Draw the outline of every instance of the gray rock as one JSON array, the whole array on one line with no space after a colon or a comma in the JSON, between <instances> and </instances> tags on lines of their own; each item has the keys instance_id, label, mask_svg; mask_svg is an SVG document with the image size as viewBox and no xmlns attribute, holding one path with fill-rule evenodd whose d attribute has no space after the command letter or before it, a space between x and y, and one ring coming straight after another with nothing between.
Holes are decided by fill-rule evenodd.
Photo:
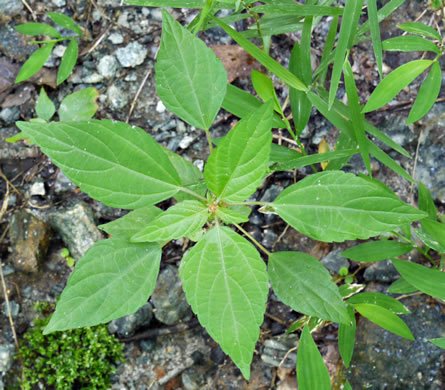
<instances>
[{"instance_id":1,"label":"gray rock","mask_svg":"<svg viewBox=\"0 0 445 390\"><path fill-rule=\"evenodd\" d=\"M12 107L3 108L0 112L0 119L1 119L8 124L14 123L16 121L20 118L20 109L16 106Z\"/></svg>"},{"instance_id":2,"label":"gray rock","mask_svg":"<svg viewBox=\"0 0 445 390\"><path fill-rule=\"evenodd\" d=\"M111 55L107 55L103 57L102 57L99 62L97 67L98 71L103 77L107 78L111 78L116 75L117 69L118 69L118 65L117 61L115 57Z\"/></svg>"},{"instance_id":3,"label":"gray rock","mask_svg":"<svg viewBox=\"0 0 445 390\"><path fill-rule=\"evenodd\" d=\"M381 124L379 125L379 129L386 133L393 141L402 146L405 147L409 146L415 139L415 135L411 129L406 125L406 118L401 116L393 115L389 118L391 119L386 120ZM383 150L388 151L392 150L391 148L382 143L378 142L377 143Z\"/></svg>"},{"instance_id":4,"label":"gray rock","mask_svg":"<svg viewBox=\"0 0 445 390\"><path fill-rule=\"evenodd\" d=\"M18 316L20 309L20 305L14 301L12 299L10 302L9 300L9 305L11 316L12 318L16 318ZM2 307L2 311L3 315L7 317L9 316L7 307L6 302L3 302Z\"/></svg>"},{"instance_id":5,"label":"gray rock","mask_svg":"<svg viewBox=\"0 0 445 390\"><path fill-rule=\"evenodd\" d=\"M151 301L156 310L154 313L156 319L165 324L170 325L176 324L190 319L192 315L191 309L186 300L181 281L179 278L177 268L169 264L160 274L154 291L151 297Z\"/></svg>"},{"instance_id":6,"label":"gray rock","mask_svg":"<svg viewBox=\"0 0 445 390\"><path fill-rule=\"evenodd\" d=\"M123 35L117 32L113 32L108 38L108 40L112 42L114 44L119 44L123 43L124 39Z\"/></svg>"},{"instance_id":7,"label":"gray rock","mask_svg":"<svg viewBox=\"0 0 445 390\"><path fill-rule=\"evenodd\" d=\"M4 25L0 25L0 51L4 53L6 56L19 62L25 62L30 55L37 49L37 45L32 45L27 43L23 34L18 33L12 26L6 24ZM18 0L5 0L3 1L14 3L18 2Z\"/></svg>"},{"instance_id":8,"label":"gray rock","mask_svg":"<svg viewBox=\"0 0 445 390\"><path fill-rule=\"evenodd\" d=\"M269 366L278 367L288 351L296 346L296 336L291 334L287 334L285 335L280 335L269 339L264 342L264 346L263 350L261 354L261 359L265 364ZM297 355L296 351L289 353L286 359L280 367L287 368L295 368L296 364Z\"/></svg>"},{"instance_id":9,"label":"gray rock","mask_svg":"<svg viewBox=\"0 0 445 390\"><path fill-rule=\"evenodd\" d=\"M394 281L400 277L398 272L390 260L384 260L371 265L367 267L364 273L364 279L367 281L371 281L390 282Z\"/></svg>"},{"instance_id":10,"label":"gray rock","mask_svg":"<svg viewBox=\"0 0 445 390\"><path fill-rule=\"evenodd\" d=\"M260 200L260 201L265 202L272 202L283 190L283 188L282 187L278 185L272 184L264 193Z\"/></svg>"},{"instance_id":11,"label":"gray rock","mask_svg":"<svg viewBox=\"0 0 445 390\"><path fill-rule=\"evenodd\" d=\"M336 249L332 251L326 256L321 259L321 263L329 270L335 274L339 273L340 268L345 267L343 268L349 269L349 262L345 257L341 256L341 254L342 250Z\"/></svg>"},{"instance_id":12,"label":"gray rock","mask_svg":"<svg viewBox=\"0 0 445 390\"><path fill-rule=\"evenodd\" d=\"M430 299L423 295L403 299L403 303L411 310L412 314L404 315L403 319L411 330L415 338L415 341L404 339L381 328L364 318L360 319L357 329L356 342L352 362L347 376L353 389L368 388L372 389L417 390L440 390L445 388L444 373L445 355L441 349L428 342L428 339L434 338L445 337L445 316L438 303L431 304Z\"/></svg>"},{"instance_id":13,"label":"gray rock","mask_svg":"<svg viewBox=\"0 0 445 390\"><path fill-rule=\"evenodd\" d=\"M56 177L54 184L54 189L55 193L60 194L65 192L69 192L74 190L76 187L63 172L59 170Z\"/></svg>"},{"instance_id":14,"label":"gray rock","mask_svg":"<svg viewBox=\"0 0 445 390\"><path fill-rule=\"evenodd\" d=\"M185 390L201 390L206 383L205 372L206 369L203 367L194 365L187 369L182 373L181 377L183 385Z\"/></svg>"},{"instance_id":15,"label":"gray rock","mask_svg":"<svg viewBox=\"0 0 445 390\"><path fill-rule=\"evenodd\" d=\"M37 179L31 186L29 189L29 195L31 196L35 196L37 195L42 196L46 194L44 183L42 180Z\"/></svg>"},{"instance_id":16,"label":"gray rock","mask_svg":"<svg viewBox=\"0 0 445 390\"><path fill-rule=\"evenodd\" d=\"M75 204L55 209L48 212L48 222L60 235L65 244L68 248L72 257L77 260L81 258L92 245L103 238L102 234L96 226L91 208L85 202L79 202Z\"/></svg>"},{"instance_id":17,"label":"gray rock","mask_svg":"<svg viewBox=\"0 0 445 390\"><path fill-rule=\"evenodd\" d=\"M116 49L115 54L120 63L124 67L134 67L139 65L143 63L146 57L148 52L147 48L142 45L136 41L133 41L126 46L122 48Z\"/></svg>"},{"instance_id":18,"label":"gray rock","mask_svg":"<svg viewBox=\"0 0 445 390\"><path fill-rule=\"evenodd\" d=\"M52 3L57 7L64 7L66 4L66 0L51 0Z\"/></svg>"},{"instance_id":19,"label":"gray rock","mask_svg":"<svg viewBox=\"0 0 445 390\"><path fill-rule=\"evenodd\" d=\"M270 248L271 248L273 244L274 244L278 237L278 235L271 229L265 229L263 233L263 238L261 242L265 247Z\"/></svg>"},{"instance_id":20,"label":"gray rock","mask_svg":"<svg viewBox=\"0 0 445 390\"><path fill-rule=\"evenodd\" d=\"M107 98L110 105L112 109L117 109L115 110L121 109L127 105L129 101L129 97L128 93L124 91L116 85L114 84L108 88L107 94Z\"/></svg>"},{"instance_id":21,"label":"gray rock","mask_svg":"<svg viewBox=\"0 0 445 390\"><path fill-rule=\"evenodd\" d=\"M13 16L18 15L22 10L24 6L22 1L20 0L0 0L0 15L4 15Z\"/></svg>"},{"instance_id":22,"label":"gray rock","mask_svg":"<svg viewBox=\"0 0 445 390\"><path fill-rule=\"evenodd\" d=\"M153 316L153 308L148 302L134 313L120 318L112 321L108 324L108 329L110 333L117 333L119 337L130 337L134 335L137 329L143 326L148 326Z\"/></svg>"},{"instance_id":23,"label":"gray rock","mask_svg":"<svg viewBox=\"0 0 445 390\"><path fill-rule=\"evenodd\" d=\"M49 245L49 241L51 237L51 229L46 223L24 210L19 210L12 215L9 232L9 236L12 249L10 257L10 263L18 270L28 272L36 272L45 259Z\"/></svg>"},{"instance_id":24,"label":"gray rock","mask_svg":"<svg viewBox=\"0 0 445 390\"><path fill-rule=\"evenodd\" d=\"M15 351L15 348L13 344L0 344L0 373L4 374L5 373L9 370L12 364Z\"/></svg>"},{"instance_id":25,"label":"gray rock","mask_svg":"<svg viewBox=\"0 0 445 390\"><path fill-rule=\"evenodd\" d=\"M16 128L0 128L0 160L11 160L33 158L39 157L41 154L37 147L28 147L22 142L18 142L13 144L5 142L6 138L8 138L13 136L19 132Z\"/></svg>"}]
</instances>

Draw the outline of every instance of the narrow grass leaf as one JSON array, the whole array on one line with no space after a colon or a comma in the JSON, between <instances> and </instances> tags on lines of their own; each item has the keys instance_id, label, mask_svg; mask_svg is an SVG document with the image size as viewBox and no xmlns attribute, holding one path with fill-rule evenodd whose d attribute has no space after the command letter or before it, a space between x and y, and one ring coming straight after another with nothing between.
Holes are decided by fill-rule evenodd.
<instances>
[{"instance_id":1,"label":"narrow grass leaf","mask_svg":"<svg viewBox=\"0 0 445 390\"><path fill-rule=\"evenodd\" d=\"M392 262L403 278L411 285L421 291L438 299L445 300L445 273L435 269L428 268L424 266L414 263L397 259L392 259Z\"/></svg>"},{"instance_id":2,"label":"narrow grass leaf","mask_svg":"<svg viewBox=\"0 0 445 390\"><path fill-rule=\"evenodd\" d=\"M373 304L364 303L362 304L353 304L353 306L361 315L365 317L372 322L381 327L395 334L410 340L414 340L414 336L412 334L410 330L403 320L389 310L381 306Z\"/></svg>"},{"instance_id":3,"label":"narrow grass leaf","mask_svg":"<svg viewBox=\"0 0 445 390\"><path fill-rule=\"evenodd\" d=\"M374 292L363 292L350 297L346 302L352 305L365 303L374 304L385 308L395 314L409 314L410 312L401 302L390 296L386 295L382 293Z\"/></svg>"},{"instance_id":4,"label":"narrow grass leaf","mask_svg":"<svg viewBox=\"0 0 445 390\"><path fill-rule=\"evenodd\" d=\"M78 58L78 44L76 39L72 39L69 43L62 58L59 68L57 76L57 85L61 84L61 83L67 79L73 70Z\"/></svg>"},{"instance_id":5,"label":"narrow grass leaf","mask_svg":"<svg viewBox=\"0 0 445 390\"><path fill-rule=\"evenodd\" d=\"M445 338L436 338L434 339L429 339L429 341L438 347L442 349L445 349Z\"/></svg>"},{"instance_id":6,"label":"narrow grass leaf","mask_svg":"<svg viewBox=\"0 0 445 390\"><path fill-rule=\"evenodd\" d=\"M418 205L419 209L424 211L428 213L429 217L434 220L437 220L437 209L434 203L434 201L430 192L426 186L421 182L419 182L418 185Z\"/></svg>"},{"instance_id":7,"label":"narrow grass leaf","mask_svg":"<svg viewBox=\"0 0 445 390\"><path fill-rule=\"evenodd\" d=\"M49 121L52 117L54 114L56 110L54 103L50 100L46 93L44 88L42 87L40 91L40 94L38 100L36 104L36 112L39 118L41 118L45 120L45 121Z\"/></svg>"},{"instance_id":8,"label":"narrow grass leaf","mask_svg":"<svg viewBox=\"0 0 445 390\"><path fill-rule=\"evenodd\" d=\"M334 46L335 40L337 33L339 17L337 16L332 19L332 20L326 40L323 50L322 56L319 67L317 69L314 73L314 77L320 73L320 84L324 86L328 69L328 65L332 59L332 51Z\"/></svg>"},{"instance_id":9,"label":"narrow grass leaf","mask_svg":"<svg viewBox=\"0 0 445 390\"><path fill-rule=\"evenodd\" d=\"M299 158L303 156L302 153L289 147L273 143L271 145L270 158L270 162L275 163L285 163L290 162Z\"/></svg>"},{"instance_id":10,"label":"narrow grass leaf","mask_svg":"<svg viewBox=\"0 0 445 390\"><path fill-rule=\"evenodd\" d=\"M247 92L231 84L228 84L227 89L226 95L222 104L222 107L227 111L240 118L244 118L252 112L257 109L264 104L258 99L254 96ZM287 126L283 121L278 115L279 114L274 113L272 123L273 128L284 128Z\"/></svg>"},{"instance_id":11,"label":"narrow grass leaf","mask_svg":"<svg viewBox=\"0 0 445 390\"><path fill-rule=\"evenodd\" d=\"M111 207L133 209L157 203L174 195L182 187L177 173L159 144L154 141L152 137L139 128L131 126L122 122L114 122L107 120L92 120L88 121L67 123L59 122L53 122L46 124L32 122L17 122L17 126L28 136L39 145L43 152L85 193Z\"/></svg>"},{"instance_id":12,"label":"narrow grass leaf","mask_svg":"<svg viewBox=\"0 0 445 390\"><path fill-rule=\"evenodd\" d=\"M200 9L205 8L206 0L126 0L124 4L130 5L143 6L145 7L184 8ZM216 9L236 9L235 1L231 0L217 0L215 6ZM250 5L251 1L249 0L245 2Z\"/></svg>"},{"instance_id":13,"label":"narrow grass leaf","mask_svg":"<svg viewBox=\"0 0 445 390\"><path fill-rule=\"evenodd\" d=\"M433 52L437 54L440 53L439 47L429 40L423 38L418 36L412 36L409 35L405 36L400 36L388 39L382 42L383 50L388 51L399 51L403 52L420 51L429 51Z\"/></svg>"},{"instance_id":14,"label":"narrow grass leaf","mask_svg":"<svg viewBox=\"0 0 445 390\"><path fill-rule=\"evenodd\" d=\"M407 32L430 38L437 40L442 41L442 38L440 34L433 28L429 26L422 23L416 22L410 22L402 24L396 26L400 29Z\"/></svg>"},{"instance_id":15,"label":"narrow grass leaf","mask_svg":"<svg viewBox=\"0 0 445 390\"><path fill-rule=\"evenodd\" d=\"M438 222L429 218L426 219L421 221L422 230L430 236L433 240L438 242L444 249L445 247L445 224L441 223Z\"/></svg>"},{"instance_id":16,"label":"narrow grass leaf","mask_svg":"<svg viewBox=\"0 0 445 390\"><path fill-rule=\"evenodd\" d=\"M407 294L418 291L418 289L409 284L403 277L402 277L397 280L391 284L387 291L388 293L397 294Z\"/></svg>"},{"instance_id":17,"label":"narrow grass leaf","mask_svg":"<svg viewBox=\"0 0 445 390\"><path fill-rule=\"evenodd\" d=\"M407 123L408 124L414 123L426 115L430 110L434 104L439 95L442 83L442 75L440 66L438 62L434 62L430 70L428 75L422 84L420 88L413 106L410 111L408 116Z\"/></svg>"},{"instance_id":18,"label":"narrow grass leaf","mask_svg":"<svg viewBox=\"0 0 445 390\"><path fill-rule=\"evenodd\" d=\"M271 72L273 73L289 86L302 91L306 91L307 87L303 82L280 64L269 56L269 55L242 36L242 35L220 20L214 19L215 23L220 27L233 39L251 55Z\"/></svg>"},{"instance_id":19,"label":"narrow grass leaf","mask_svg":"<svg viewBox=\"0 0 445 390\"><path fill-rule=\"evenodd\" d=\"M83 32L81 28L75 23L73 19L63 14L55 12L48 12L47 14L48 16L53 22L62 27L72 31L76 33L80 36L82 36Z\"/></svg>"},{"instance_id":20,"label":"narrow grass leaf","mask_svg":"<svg viewBox=\"0 0 445 390\"><path fill-rule=\"evenodd\" d=\"M388 103L404 88L417 78L422 73L434 63L430 60L414 60L399 67L393 71L379 83L371 95L363 110L364 113L376 110Z\"/></svg>"},{"instance_id":21,"label":"narrow grass leaf","mask_svg":"<svg viewBox=\"0 0 445 390\"><path fill-rule=\"evenodd\" d=\"M367 4L368 18L370 25L371 35L374 53L376 60L378 68L379 75L381 80L383 78L382 73L383 56L382 51L382 45L380 33L378 17L377 12L377 7L376 0L368 0Z\"/></svg>"},{"instance_id":22,"label":"narrow grass leaf","mask_svg":"<svg viewBox=\"0 0 445 390\"><path fill-rule=\"evenodd\" d=\"M98 96L98 92L96 88L89 88L85 88L75 92L65 97L62 101L58 111L60 121L65 122L82 121L92 119L98 108L96 101Z\"/></svg>"},{"instance_id":23,"label":"narrow grass leaf","mask_svg":"<svg viewBox=\"0 0 445 390\"><path fill-rule=\"evenodd\" d=\"M350 320L350 323L342 323L339 325L338 336L338 346L340 354L344 363L345 367L349 367L352 357L354 349L356 332L356 323L355 314L352 306L347 306L349 316Z\"/></svg>"},{"instance_id":24,"label":"narrow grass leaf","mask_svg":"<svg viewBox=\"0 0 445 390\"><path fill-rule=\"evenodd\" d=\"M411 244L390 240L381 240L377 241L372 241L357 245L344 251L341 255L355 261L362 262L376 262L389 259L395 257L408 253L415 248Z\"/></svg>"},{"instance_id":25,"label":"narrow grass leaf","mask_svg":"<svg viewBox=\"0 0 445 390\"><path fill-rule=\"evenodd\" d=\"M439 253L444 254L445 254L445 246L443 246L435 239L423 229L415 229L415 233L417 237L418 238L422 241L427 248L430 248Z\"/></svg>"},{"instance_id":26,"label":"narrow grass leaf","mask_svg":"<svg viewBox=\"0 0 445 390\"><path fill-rule=\"evenodd\" d=\"M84 257L79 260L64 289L57 304L56 309L43 333L47 334L56 331L89 326L105 323L117 318L133 313L147 302L154 289L160 265L161 255L161 248L156 244L133 244L121 239L108 239L96 243L89 249Z\"/></svg>"},{"instance_id":27,"label":"narrow grass leaf","mask_svg":"<svg viewBox=\"0 0 445 390\"><path fill-rule=\"evenodd\" d=\"M335 99L347 51L349 48L351 39L355 34L364 0L357 0L355 1L347 1L345 6L337 45L334 57L334 64L332 72L330 89L329 94L329 109L331 108Z\"/></svg>"},{"instance_id":28,"label":"narrow grass leaf","mask_svg":"<svg viewBox=\"0 0 445 390\"><path fill-rule=\"evenodd\" d=\"M49 57L54 47L55 43L55 42L45 44L34 52L23 65L20 69L19 73L17 75L15 82L16 83L26 80L38 72L44 65L46 61Z\"/></svg>"},{"instance_id":29,"label":"narrow grass leaf","mask_svg":"<svg viewBox=\"0 0 445 390\"><path fill-rule=\"evenodd\" d=\"M325 320L341 323L348 323L349 319L345 305L336 285L332 282L330 274L324 266L314 257L304 253L298 252L275 252L270 255L269 260L268 272L274 292L282 302L289 306L296 311L311 316L315 316Z\"/></svg>"},{"instance_id":30,"label":"narrow grass leaf","mask_svg":"<svg viewBox=\"0 0 445 390\"><path fill-rule=\"evenodd\" d=\"M146 226L131 237L131 242L155 242L168 241L185 237L201 228L207 220L209 212L205 204L199 201L193 200L186 200L172 206L146 225Z\"/></svg>"},{"instance_id":31,"label":"narrow grass leaf","mask_svg":"<svg viewBox=\"0 0 445 390\"><path fill-rule=\"evenodd\" d=\"M37 36L40 35L46 35L53 38L60 38L60 33L53 27L46 24L40 23L31 22L31 23L22 24L14 27L15 30L25 35Z\"/></svg>"},{"instance_id":32,"label":"narrow grass leaf","mask_svg":"<svg viewBox=\"0 0 445 390\"><path fill-rule=\"evenodd\" d=\"M284 15L311 16L332 16L343 15L343 8L339 7L335 7L314 5L302 5L294 3L290 3L286 4L274 4L258 6L252 8L252 12L263 13L269 15L277 14Z\"/></svg>"},{"instance_id":33,"label":"narrow grass leaf","mask_svg":"<svg viewBox=\"0 0 445 390\"><path fill-rule=\"evenodd\" d=\"M269 161L270 147L272 140L271 128L272 124L273 103L270 101L243 119L230 131L213 151L210 156L204 170L204 176L208 187L218 198L228 202L236 202L243 201L253 194L262 181L267 171Z\"/></svg>"},{"instance_id":34,"label":"narrow grass leaf","mask_svg":"<svg viewBox=\"0 0 445 390\"><path fill-rule=\"evenodd\" d=\"M344 76L345 84L350 110L350 117L355 134L355 138L360 148L360 150L364 164L370 176L372 175L370 158L368 148L368 139L365 132L364 119L364 114L361 113L361 108L358 93L351 66L347 58L344 65Z\"/></svg>"},{"instance_id":35,"label":"narrow grass leaf","mask_svg":"<svg viewBox=\"0 0 445 390\"><path fill-rule=\"evenodd\" d=\"M220 60L215 56L214 52L199 39L173 19L167 11L163 10L163 29L160 47L155 68L156 72L156 90L164 104L169 110L191 125L203 129L208 129L211 125L219 110L226 94L227 80L227 74Z\"/></svg>"},{"instance_id":36,"label":"narrow grass leaf","mask_svg":"<svg viewBox=\"0 0 445 390\"><path fill-rule=\"evenodd\" d=\"M331 390L329 373L321 355L310 333L308 326L305 326L302 332L298 348L297 363L297 374L298 390Z\"/></svg>"},{"instance_id":37,"label":"narrow grass leaf","mask_svg":"<svg viewBox=\"0 0 445 390\"><path fill-rule=\"evenodd\" d=\"M188 301L199 320L211 336L231 358L239 368L246 379L250 378L250 368L256 343L258 339L266 307L268 292L268 278L265 264L252 244L229 228L217 225L208 232L204 236L194 247L187 252L181 262L179 273L183 283L183 287Z\"/></svg>"},{"instance_id":38,"label":"narrow grass leaf","mask_svg":"<svg viewBox=\"0 0 445 390\"><path fill-rule=\"evenodd\" d=\"M356 176L339 171L325 171L305 178L282 191L272 205L280 217L297 230L316 240L328 242L341 242L345 240L364 239L381 234L382 232L391 231L400 225L424 218L427 214L404 203L392 193L375 183Z\"/></svg>"},{"instance_id":39,"label":"narrow grass leaf","mask_svg":"<svg viewBox=\"0 0 445 390\"><path fill-rule=\"evenodd\" d=\"M124 239L128 240L141 230L141 226L144 226L149 223L162 213L162 210L154 206L147 206L135 210L111 222L104 224L98 226L99 228L115 238Z\"/></svg>"}]
</instances>

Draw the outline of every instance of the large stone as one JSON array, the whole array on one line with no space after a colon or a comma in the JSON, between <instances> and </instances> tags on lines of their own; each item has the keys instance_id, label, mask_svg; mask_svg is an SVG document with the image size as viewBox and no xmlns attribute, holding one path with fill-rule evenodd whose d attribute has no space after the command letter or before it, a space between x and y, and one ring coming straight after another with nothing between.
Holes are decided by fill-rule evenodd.
<instances>
[{"instance_id":1,"label":"large stone","mask_svg":"<svg viewBox=\"0 0 445 390\"><path fill-rule=\"evenodd\" d=\"M12 217L9 232L10 243L12 248L12 252L10 256L10 261L17 270L28 272L36 272L46 256L49 245L49 241L51 236L51 228L45 223L31 214L24 210L18 210Z\"/></svg>"},{"instance_id":2,"label":"large stone","mask_svg":"<svg viewBox=\"0 0 445 390\"><path fill-rule=\"evenodd\" d=\"M26 42L24 35L17 32L12 26L8 25L0 25L0 51L4 53L6 56L19 62L25 62L33 52L37 49L37 45L33 45Z\"/></svg>"},{"instance_id":3,"label":"large stone","mask_svg":"<svg viewBox=\"0 0 445 390\"><path fill-rule=\"evenodd\" d=\"M58 232L65 244L69 250L72 257L77 260L84 256L87 250L96 242L103 239L103 235L96 226L94 219L93 212L89 206L83 202L79 202L72 205L62 207L52 210L48 214L48 221L52 228Z\"/></svg>"},{"instance_id":4,"label":"large stone","mask_svg":"<svg viewBox=\"0 0 445 390\"><path fill-rule=\"evenodd\" d=\"M340 269L343 268L349 269L349 262L345 257L341 256L341 254L342 250L338 249L336 249L332 251L326 256L321 259L321 263L330 271L335 274L339 274Z\"/></svg>"},{"instance_id":5,"label":"large stone","mask_svg":"<svg viewBox=\"0 0 445 390\"><path fill-rule=\"evenodd\" d=\"M182 288L182 283L178 275L178 271L176 267L168 265L160 274L154 291L151 298L151 302L156 309L154 313L157 320L168 325L172 325L190 319L192 315L191 309L186 300L184 292Z\"/></svg>"},{"instance_id":6,"label":"large stone","mask_svg":"<svg viewBox=\"0 0 445 390\"><path fill-rule=\"evenodd\" d=\"M153 316L153 310L151 305L148 302L134 313L120 318L112 321L108 324L108 329L110 333L117 333L121 337L130 337L134 335L135 331L139 328L143 326L148 326Z\"/></svg>"},{"instance_id":7,"label":"large stone","mask_svg":"<svg viewBox=\"0 0 445 390\"><path fill-rule=\"evenodd\" d=\"M22 10L24 6L23 2L20 0L0 0L0 15L14 16L19 14Z\"/></svg>"}]
</instances>

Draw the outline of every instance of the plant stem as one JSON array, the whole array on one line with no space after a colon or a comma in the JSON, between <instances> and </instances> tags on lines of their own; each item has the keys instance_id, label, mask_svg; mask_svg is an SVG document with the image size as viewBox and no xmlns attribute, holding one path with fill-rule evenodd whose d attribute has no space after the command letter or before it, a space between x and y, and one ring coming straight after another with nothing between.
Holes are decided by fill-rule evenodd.
<instances>
[{"instance_id":1,"label":"plant stem","mask_svg":"<svg viewBox=\"0 0 445 390\"><path fill-rule=\"evenodd\" d=\"M211 138L210 133L208 128L203 130L205 131L206 134L207 138L207 139L209 146L210 153L212 153L213 149L212 141Z\"/></svg>"},{"instance_id":2,"label":"plant stem","mask_svg":"<svg viewBox=\"0 0 445 390\"><path fill-rule=\"evenodd\" d=\"M267 206L271 206L272 202L251 201L246 201L244 202L232 202L228 203L228 206Z\"/></svg>"},{"instance_id":3,"label":"plant stem","mask_svg":"<svg viewBox=\"0 0 445 390\"><path fill-rule=\"evenodd\" d=\"M414 246L414 248L418 250L421 253L435 266L437 266L437 264L427 252L428 251L426 251L417 245L411 240L400 234L394 231L392 233L398 237L404 240Z\"/></svg>"},{"instance_id":4,"label":"plant stem","mask_svg":"<svg viewBox=\"0 0 445 390\"><path fill-rule=\"evenodd\" d=\"M195 192L184 187L180 187L180 191L182 191L191 195L205 202L207 202L207 199L203 196L202 196Z\"/></svg>"},{"instance_id":5,"label":"plant stem","mask_svg":"<svg viewBox=\"0 0 445 390\"><path fill-rule=\"evenodd\" d=\"M262 245L249 233L238 224L235 223L234 225L244 234L261 250L268 256L272 255L271 254L271 252L270 252Z\"/></svg>"}]
</instances>

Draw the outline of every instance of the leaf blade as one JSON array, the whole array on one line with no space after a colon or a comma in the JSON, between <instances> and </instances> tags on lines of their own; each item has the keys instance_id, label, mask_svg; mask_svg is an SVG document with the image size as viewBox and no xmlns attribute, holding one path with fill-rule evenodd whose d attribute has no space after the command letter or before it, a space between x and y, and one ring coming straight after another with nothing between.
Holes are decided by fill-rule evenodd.
<instances>
[{"instance_id":1,"label":"leaf blade","mask_svg":"<svg viewBox=\"0 0 445 390\"><path fill-rule=\"evenodd\" d=\"M28 79L39 71L44 65L46 61L50 55L53 48L54 48L55 42L45 44L34 52L23 65L18 73L16 78L15 83L18 83Z\"/></svg>"},{"instance_id":2,"label":"leaf blade","mask_svg":"<svg viewBox=\"0 0 445 390\"><path fill-rule=\"evenodd\" d=\"M47 121L51 119L54 114L56 110L54 103L50 100L46 93L44 88L42 87L40 91L40 94L35 108L38 116L39 117Z\"/></svg>"},{"instance_id":3,"label":"leaf blade","mask_svg":"<svg viewBox=\"0 0 445 390\"><path fill-rule=\"evenodd\" d=\"M71 73L72 72L77 61L78 55L78 44L76 39L72 39L69 43L62 58L59 68L57 76L57 85L59 85L68 78Z\"/></svg>"},{"instance_id":4,"label":"leaf blade","mask_svg":"<svg viewBox=\"0 0 445 390\"><path fill-rule=\"evenodd\" d=\"M60 105L58 112L60 121L65 122L82 121L92 119L98 108L96 101L98 96L98 92L96 88L89 88L85 88L74 92L63 99Z\"/></svg>"},{"instance_id":5,"label":"leaf blade","mask_svg":"<svg viewBox=\"0 0 445 390\"><path fill-rule=\"evenodd\" d=\"M372 241L357 245L344 251L341 255L355 261L362 262L376 262L389 259L395 257L408 253L415 248L411 244L388 240L381 240L377 241Z\"/></svg>"},{"instance_id":6,"label":"leaf blade","mask_svg":"<svg viewBox=\"0 0 445 390\"><path fill-rule=\"evenodd\" d=\"M338 343L339 351L346 368L350 368L349 367L352 357L355 343L356 327L356 321L354 311L352 306L347 306L348 312L350 317L351 323L348 324L342 323L339 325L338 336Z\"/></svg>"}]
</instances>

